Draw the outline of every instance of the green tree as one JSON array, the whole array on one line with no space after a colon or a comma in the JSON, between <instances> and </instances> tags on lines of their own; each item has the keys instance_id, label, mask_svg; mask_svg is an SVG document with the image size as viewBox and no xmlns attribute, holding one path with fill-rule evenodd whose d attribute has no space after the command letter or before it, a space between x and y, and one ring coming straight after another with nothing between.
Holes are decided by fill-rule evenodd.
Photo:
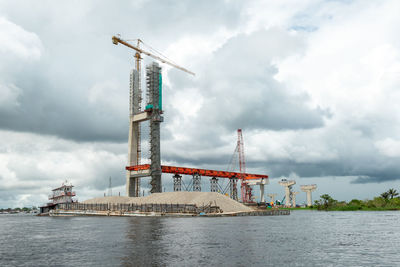
<instances>
[{"instance_id":1,"label":"green tree","mask_svg":"<svg viewBox=\"0 0 400 267\"><path fill-rule=\"evenodd\" d=\"M352 199L349 203L349 205L356 206L360 206L364 203L360 200L356 199Z\"/></svg>"},{"instance_id":2,"label":"green tree","mask_svg":"<svg viewBox=\"0 0 400 267\"><path fill-rule=\"evenodd\" d=\"M324 194L320 196L320 200L315 201L315 203L318 209L322 209L327 210L334 207L337 203L337 200L333 199L330 195L326 194Z\"/></svg>"},{"instance_id":3,"label":"green tree","mask_svg":"<svg viewBox=\"0 0 400 267\"><path fill-rule=\"evenodd\" d=\"M394 208L399 209L400 207L400 198L394 198L389 201L389 205Z\"/></svg>"},{"instance_id":4,"label":"green tree","mask_svg":"<svg viewBox=\"0 0 400 267\"><path fill-rule=\"evenodd\" d=\"M388 200L390 195L388 192L384 192L380 195L383 199Z\"/></svg>"},{"instance_id":5,"label":"green tree","mask_svg":"<svg viewBox=\"0 0 400 267\"><path fill-rule=\"evenodd\" d=\"M381 208L385 207L387 205L388 201L388 200L381 197L375 197L372 201L372 207Z\"/></svg>"},{"instance_id":6,"label":"green tree","mask_svg":"<svg viewBox=\"0 0 400 267\"><path fill-rule=\"evenodd\" d=\"M387 192L390 197L390 199L392 199L400 194L393 188L392 188L387 191Z\"/></svg>"},{"instance_id":7,"label":"green tree","mask_svg":"<svg viewBox=\"0 0 400 267\"><path fill-rule=\"evenodd\" d=\"M347 206L352 207L353 210L362 209L363 204L364 205L363 201L356 199L352 199L348 204Z\"/></svg>"}]
</instances>

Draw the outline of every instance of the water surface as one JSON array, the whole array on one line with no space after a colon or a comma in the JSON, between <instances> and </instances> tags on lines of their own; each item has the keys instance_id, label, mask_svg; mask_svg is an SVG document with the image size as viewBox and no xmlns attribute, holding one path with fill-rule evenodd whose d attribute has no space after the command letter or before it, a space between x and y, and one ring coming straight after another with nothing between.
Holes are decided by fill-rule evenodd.
<instances>
[{"instance_id":1,"label":"water surface","mask_svg":"<svg viewBox=\"0 0 400 267\"><path fill-rule=\"evenodd\" d=\"M204 218L200 217L183 218L137 217L43 217L23 215L0 215L0 266L159 266L197 266L201 265L246 266L400 266L400 211L372 212L337 212L295 211L289 216Z\"/></svg>"}]
</instances>

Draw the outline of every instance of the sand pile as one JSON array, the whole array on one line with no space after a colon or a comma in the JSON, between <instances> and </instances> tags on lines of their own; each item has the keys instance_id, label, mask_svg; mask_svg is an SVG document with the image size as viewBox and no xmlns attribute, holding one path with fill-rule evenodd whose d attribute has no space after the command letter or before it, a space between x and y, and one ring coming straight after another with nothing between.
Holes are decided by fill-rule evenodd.
<instances>
[{"instance_id":1,"label":"sand pile","mask_svg":"<svg viewBox=\"0 0 400 267\"><path fill-rule=\"evenodd\" d=\"M148 196L142 197L130 198L132 197L120 197L116 196L110 197L103 197L90 199L82 202L88 204L122 203L147 204L194 204L198 206L209 205L211 201L212 205L219 206L224 212L231 212L252 211L252 209L226 196L219 193L211 192L166 192L162 193L155 193Z\"/></svg>"}]
</instances>

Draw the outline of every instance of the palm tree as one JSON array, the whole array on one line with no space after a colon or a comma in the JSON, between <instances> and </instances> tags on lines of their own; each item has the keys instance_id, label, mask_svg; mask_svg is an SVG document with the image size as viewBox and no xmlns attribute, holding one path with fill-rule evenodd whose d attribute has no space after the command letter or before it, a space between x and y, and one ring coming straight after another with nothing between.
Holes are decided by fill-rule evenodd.
<instances>
[{"instance_id":1,"label":"palm tree","mask_svg":"<svg viewBox=\"0 0 400 267\"><path fill-rule=\"evenodd\" d=\"M384 192L380 195L383 199L388 200L389 196L389 193L388 192Z\"/></svg>"},{"instance_id":2,"label":"palm tree","mask_svg":"<svg viewBox=\"0 0 400 267\"><path fill-rule=\"evenodd\" d=\"M387 191L387 192L390 197L390 199L392 199L400 194L393 188L392 188Z\"/></svg>"}]
</instances>

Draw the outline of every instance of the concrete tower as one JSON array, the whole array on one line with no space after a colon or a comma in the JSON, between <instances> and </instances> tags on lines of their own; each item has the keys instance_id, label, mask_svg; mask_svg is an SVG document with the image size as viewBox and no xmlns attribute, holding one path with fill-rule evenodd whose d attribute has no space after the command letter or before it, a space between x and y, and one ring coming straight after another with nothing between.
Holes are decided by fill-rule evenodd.
<instances>
[{"instance_id":1,"label":"concrete tower","mask_svg":"<svg viewBox=\"0 0 400 267\"><path fill-rule=\"evenodd\" d=\"M151 176L151 193L161 192L161 175L160 136L160 124L163 120L162 113L162 82L161 69L158 64L154 62L146 67L146 93L147 97L145 110L141 112L142 93L140 87L140 78L138 73L135 69L131 73L130 108L130 120L129 141L128 164L130 166L139 165L141 156L140 141L140 122L150 120L150 170L127 171L127 196L131 197L135 197L139 196L140 188L140 177L146 177Z\"/></svg>"},{"instance_id":2,"label":"concrete tower","mask_svg":"<svg viewBox=\"0 0 400 267\"><path fill-rule=\"evenodd\" d=\"M292 198L292 207L296 207L296 195L300 193L298 192L291 192Z\"/></svg>"},{"instance_id":3,"label":"concrete tower","mask_svg":"<svg viewBox=\"0 0 400 267\"><path fill-rule=\"evenodd\" d=\"M130 74L130 86L129 117L129 127L128 150L128 166L140 165L140 126L139 121L135 121L135 115L141 113L141 108L142 94L139 82L140 78L137 70L132 70ZM126 195L130 197L135 197L139 196L140 188L140 178L141 176L131 172L132 171L127 171L126 178Z\"/></svg>"},{"instance_id":4,"label":"concrete tower","mask_svg":"<svg viewBox=\"0 0 400 267\"><path fill-rule=\"evenodd\" d=\"M292 188L294 184L296 184L297 183L293 180L289 180L283 179L277 183L285 187L285 206L290 207L292 202Z\"/></svg>"},{"instance_id":5,"label":"concrete tower","mask_svg":"<svg viewBox=\"0 0 400 267\"><path fill-rule=\"evenodd\" d=\"M313 185L301 185L300 187L303 192L306 192L307 196L307 206L312 206L312 195L311 193L316 190L317 186L316 184L311 184Z\"/></svg>"},{"instance_id":6,"label":"concrete tower","mask_svg":"<svg viewBox=\"0 0 400 267\"><path fill-rule=\"evenodd\" d=\"M157 63L154 62L146 66L146 74L147 96L147 104L145 110L151 113L150 118L150 161L151 159L150 168L151 178L150 185L151 183L151 188L150 192L153 193L162 192L161 179L162 172L161 165L160 138L160 124L163 120L162 113L162 80L161 69Z\"/></svg>"}]
</instances>

